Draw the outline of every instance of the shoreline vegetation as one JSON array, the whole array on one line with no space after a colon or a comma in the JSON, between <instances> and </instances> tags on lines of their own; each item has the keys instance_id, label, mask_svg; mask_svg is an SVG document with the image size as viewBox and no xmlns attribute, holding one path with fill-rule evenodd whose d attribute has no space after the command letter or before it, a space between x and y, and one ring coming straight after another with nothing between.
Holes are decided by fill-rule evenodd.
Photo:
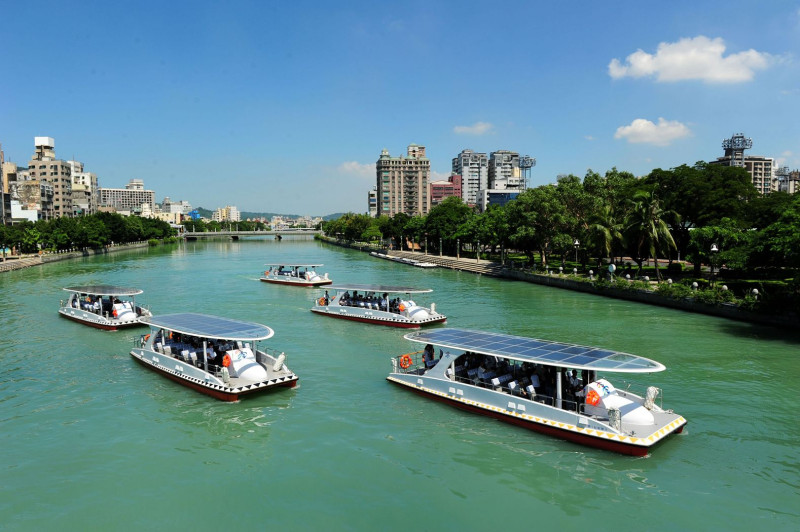
<instances>
[{"instance_id":1,"label":"shoreline vegetation","mask_svg":"<svg viewBox=\"0 0 800 532\"><path fill-rule=\"evenodd\" d=\"M609 276L607 271L582 271L553 268L545 271L523 266L524 262L516 260L501 262L464 256L460 257L426 254L424 250L414 251L391 250L381 246L357 241L346 241L332 237L318 235L317 239L330 244L366 252L378 251L393 256L416 259L434 263L442 267L512 280L531 283L641 303L775 327L800 327L800 317L795 311L776 314L764 312L757 293L738 298L721 286L705 287L688 285L666 279L660 282L650 280L647 276L638 280L628 279L621 275Z\"/></svg>"}]
</instances>

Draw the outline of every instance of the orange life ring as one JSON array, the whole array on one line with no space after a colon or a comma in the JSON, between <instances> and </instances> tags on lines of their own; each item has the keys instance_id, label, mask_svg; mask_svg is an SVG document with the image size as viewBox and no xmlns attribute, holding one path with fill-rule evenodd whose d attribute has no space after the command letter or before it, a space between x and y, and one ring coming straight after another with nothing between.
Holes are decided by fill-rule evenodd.
<instances>
[{"instance_id":1,"label":"orange life ring","mask_svg":"<svg viewBox=\"0 0 800 532\"><path fill-rule=\"evenodd\" d=\"M231 363L231 357L227 354L225 354L223 358L222 363L223 367L229 367Z\"/></svg>"},{"instance_id":2,"label":"orange life ring","mask_svg":"<svg viewBox=\"0 0 800 532\"><path fill-rule=\"evenodd\" d=\"M319 298L318 303L320 306L324 306L325 304L325 299L326 298L323 297Z\"/></svg>"},{"instance_id":3,"label":"orange life ring","mask_svg":"<svg viewBox=\"0 0 800 532\"><path fill-rule=\"evenodd\" d=\"M405 305L401 303L399 306L399 311L402 312L406 310L406 309Z\"/></svg>"},{"instance_id":4,"label":"orange life ring","mask_svg":"<svg viewBox=\"0 0 800 532\"><path fill-rule=\"evenodd\" d=\"M586 397L585 403L589 405L596 406L600 401L600 396L594 389L590 389Z\"/></svg>"},{"instance_id":5,"label":"orange life ring","mask_svg":"<svg viewBox=\"0 0 800 532\"><path fill-rule=\"evenodd\" d=\"M413 361L410 355L406 354L400 357L400 367L404 369L406 369L410 367L413 363Z\"/></svg>"},{"instance_id":6,"label":"orange life ring","mask_svg":"<svg viewBox=\"0 0 800 532\"><path fill-rule=\"evenodd\" d=\"M113 317L117 317L118 313L116 309L113 309Z\"/></svg>"},{"instance_id":7,"label":"orange life ring","mask_svg":"<svg viewBox=\"0 0 800 532\"><path fill-rule=\"evenodd\" d=\"M150 334L148 334L144 336L144 340L146 341L149 340L150 336Z\"/></svg>"}]
</instances>

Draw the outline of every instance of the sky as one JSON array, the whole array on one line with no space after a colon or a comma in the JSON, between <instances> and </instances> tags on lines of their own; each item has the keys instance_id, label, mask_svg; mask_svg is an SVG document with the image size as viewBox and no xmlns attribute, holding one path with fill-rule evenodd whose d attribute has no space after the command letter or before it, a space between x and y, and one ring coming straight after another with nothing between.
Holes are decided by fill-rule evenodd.
<instances>
[{"instance_id":1,"label":"sky","mask_svg":"<svg viewBox=\"0 0 800 532\"><path fill-rule=\"evenodd\" d=\"M434 181L449 176L452 158L465 148L487 153L505 148L536 158L529 187L555 182L559 174L585 175L589 169L603 173L615 167L638 175L722 156L721 141L738 132L754 140L748 154L774 157L779 166L800 167L800 1L553 2L527 1L260 1L81 2L0 0L0 141L6 159L25 166L34 152L34 136L54 137L57 158L78 160L98 176L101 187L122 188L133 178L142 179L160 202L165 196L210 209L230 205L248 211L320 216L338 212L366 213L368 191L375 185L375 163L384 147L393 156L405 155L408 144L425 145Z\"/></svg>"}]
</instances>

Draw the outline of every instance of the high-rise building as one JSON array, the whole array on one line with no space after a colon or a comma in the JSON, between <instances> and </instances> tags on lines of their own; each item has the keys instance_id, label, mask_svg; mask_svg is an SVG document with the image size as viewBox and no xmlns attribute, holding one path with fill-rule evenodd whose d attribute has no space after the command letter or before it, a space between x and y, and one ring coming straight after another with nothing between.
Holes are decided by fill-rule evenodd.
<instances>
[{"instance_id":1,"label":"high-rise building","mask_svg":"<svg viewBox=\"0 0 800 532\"><path fill-rule=\"evenodd\" d=\"M746 168L751 177L752 183L761 194L768 194L777 189L778 184L773 175L774 159L769 157L759 156L744 156L744 150L752 148L752 139L744 137L743 133L736 133L731 138L723 140L722 145L725 155L708 164Z\"/></svg>"},{"instance_id":2,"label":"high-rise building","mask_svg":"<svg viewBox=\"0 0 800 532\"><path fill-rule=\"evenodd\" d=\"M98 200L99 196L98 191L98 182L96 174L89 172L84 172L84 166L82 162L74 161L66 161L70 165L72 184L72 203L74 215L90 215L97 212Z\"/></svg>"},{"instance_id":3,"label":"high-rise building","mask_svg":"<svg viewBox=\"0 0 800 532\"><path fill-rule=\"evenodd\" d=\"M430 177L430 162L425 153L425 147L412 144L407 147L407 156L391 157L387 149L382 150L380 157L376 164L376 175L378 195L378 215L386 215L391 217L401 212L411 216L428 214L430 206L428 191L428 185Z\"/></svg>"},{"instance_id":4,"label":"high-rise building","mask_svg":"<svg viewBox=\"0 0 800 532\"><path fill-rule=\"evenodd\" d=\"M800 169L790 170L788 166L784 166L775 170L775 177L777 184L777 190L791 194L797 193L800 189Z\"/></svg>"},{"instance_id":5,"label":"high-rise building","mask_svg":"<svg viewBox=\"0 0 800 532\"><path fill-rule=\"evenodd\" d=\"M54 139L50 137L35 137L35 152L28 166L30 178L34 180L46 181L52 184L54 194L53 201L54 217L73 217L72 196L72 187L71 168L67 161L55 159Z\"/></svg>"},{"instance_id":6,"label":"high-rise building","mask_svg":"<svg viewBox=\"0 0 800 532\"><path fill-rule=\"evenodd\" d=\"M374 218L378 216L378 194L377 187L373 187L373 189L368 192L368 215Z\"/></svg>"},{"instance_id":7,"label":"high-rise building","mask_svg":"<svg viewBox=\"0 0 800 532\"><path fill-rule=\"evenodd\" d=\"M227 221L232 222L236 222L241 221L241 216L239 210L234 206L225 206L225 207L216 209L212 215L212 221L223 222Z\"/></svg>"},{"instance_id":8,"label":"high-rise building","mask_svg":"<svg viewBox=\"0 0 800 532\"><path fill-rule=\"evenodd\" d=\"M475 206L478 201L478 195L479 191L488 187L488 158L486 153L477 153L470 149L465 149L456 157L452 161L452 174L462 176L462 198L467 205Z\"/></svg>"},{"instance_id":9,"label":"high-rise building","mask_svg":"<svg viewBox=\"0 0 800 532\"><path fill-rule=\"evenodd\" d=\"M108 208L112 208L118 211L125 211L141 213L143 211L155 212L155 192L151 190L145 190L142 179L131 179L124 189L103 188L99 188L99 206ZM143 207L146 203L147 207Z\"/></svg>"},{"instance_id":10,"label":"high-rise building","mask_svg":"<svg viewBox=\"0 0 800 532\"><path fill-rule=\"evenodd\" d=\"M499 190L512 189L518 191L524 186L520 166L520 157L518 153L505 150L500 150L490 153L489 159L488 180L489 189Z\"/></svg>"},{"instance_id":11,"label":"high-rise building","mask_svg":"<svg viewBox=\"0 0 800 532\"><path fill-rule=\"evenodd\" d=\"M6 225L10 225L11 221L11 196L8 189L8 183L6 175L6 164L4 158L4 154L1 143L0 146L0 224Z\"/></svg>"},{"instance_id":12,"label":"high-rise building","mask_svg":"<svg viewBox=\"0 0 800 532\"><path fill-rule=\"evenodd\" d=\"M442 202L445 198L454 196L457 197L462 198L462 176L458 175L450 175L447 180L436 181L430 182L430 191L431 205L432 207Z\"/></svg>"}]
</instances>

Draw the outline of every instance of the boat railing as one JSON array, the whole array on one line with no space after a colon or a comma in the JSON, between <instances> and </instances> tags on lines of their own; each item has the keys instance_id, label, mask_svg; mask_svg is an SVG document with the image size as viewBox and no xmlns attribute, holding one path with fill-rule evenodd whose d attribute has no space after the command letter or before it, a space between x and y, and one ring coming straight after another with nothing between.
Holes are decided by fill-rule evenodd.
<instances>
[{"instance_id":1,"label":"boat railing","mask_svg":"<svg viewBox=\"0 0 800 532\"><path fill-rule=\"evenodd\" d=\"M277 359L282 355L284 356L284 364L286 357L285 352L273 348L263 347L259 346L258 350L255 351L256 361L261 364L266 365L274 364ZM268 360L267 355L273 358L275 360Z\"/></svg>"},{"instance_id":2,"label":"boat railing","mask_svg":"<svg viewBox=\"0 0 800 532\"><path fill-rule=\"evenodd\" d=\"M656 387L647 387L644 392L640 392L638 387L633 388L634 392L630 390L634 384L626 382L624 384L626 385L624 389L618 388L616 390L619 395L635 402L646 403L649 393L655 393L651 400L661 409L663 409L663 389ZM654 389L654 392L649 391Z\"/></svg>"},{"instance_id":3,"label":"boat railing","mask_svg":"<svg viewBox=\"0 0 800 532\"><path fill-rule=\"evenodd\" d=\"M393 370L396 372L407 374L408 373L418 373L422 370L426 369L423 363L421 354L425 351L419 351L415 352L412 352L397 356L392 358Z\"/></svg>"}]
</instances>

